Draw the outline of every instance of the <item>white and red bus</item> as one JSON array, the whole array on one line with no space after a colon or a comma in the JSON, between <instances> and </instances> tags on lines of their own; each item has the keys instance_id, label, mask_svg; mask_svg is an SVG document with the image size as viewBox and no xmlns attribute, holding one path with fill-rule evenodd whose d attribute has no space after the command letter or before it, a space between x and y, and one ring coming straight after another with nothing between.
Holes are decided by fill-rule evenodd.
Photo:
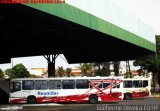
<instances>
[{"instance_id":1,"label":"white and red bus","mask_svg":"<svg viewBox=\"0 0 160 111\"><path fill-rule=\"evenodd\" d=\"M83 102L96 103L99 101L103 101L101 102L108 101L114 101L123 100L123 77L71 77L69 78L21 78L13 79L11 80L10 89L10 93L9 102L12 103L35 103L54 102Z\"/></svg>"},{"instance_id":2,"label":"white and red bus","mask_svg":"<svg viewBox=\"0 0 160 111\"><path fill-rule=\"evenodd\" d=\"M124 79L123 85L124 83L124 89L123 87L124 91L124 99L128 100L126 99L139 98L147 97L151 96L151 78L141 77L138 77L134 78L130 78Z\"/></svg>"}]
</instances>

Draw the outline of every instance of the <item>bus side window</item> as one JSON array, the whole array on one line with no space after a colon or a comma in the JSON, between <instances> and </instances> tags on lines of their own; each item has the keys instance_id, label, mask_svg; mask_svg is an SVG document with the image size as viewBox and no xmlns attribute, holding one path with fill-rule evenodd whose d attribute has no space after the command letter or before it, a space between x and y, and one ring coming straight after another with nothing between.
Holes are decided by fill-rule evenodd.
<instances>
[{"instance_id":1,"label":"bus side window","mask_svg":"<svg viewBox=\"0 0 160 111\"><path fill-rule=\"evenodd\" d=\"M89 81L92 82L92 84L94 84L94 86L97 86L98 88L102 88L102 83L101 82L102 80L99 79L92 79ZM90 85L90 88L95 88L95 87L93 87L92 85ZM98 84L99 84L99 85ZM97 85L98 85L98 86Z\"/></svg>"},{"instance_id":2,"label":"bus side window","mask_svg":"<svg viewBox=\"0 0 160 111\"><path fill-rule=\"evenodd\" d=\"M79 89L88 89L89 87L89 81L87 80L76 80L76 88Z\"/></svg>"},{"instance_id":3,"label":"bus side window","mask_svg":"<svg viewBox=\"0 0 160 111\"><path fill-rule=\"evenodd\" d=\"M117 81L113 82L113 86L115 87L112 88L120 88L120 84L116 83L118 82Z\"/></svg>"},{"instance_id":4,"label":"bus side window","mask_svg":"<svg viewBox=\"0 0 160 111\"><path fill-rule=\"evenodd\" d=\"M142 81L140 80L136 80L134 81L133 82L133 87L136 88L142 87Z\"/></svg>"},{"instance_id":5,"label":"bus side window","mask_svg":"<svg viewBox=\"0 0 160 111\"><path fill-rule=\"evenodd\" d=\"M147 80L143 80L143 87L147 87L148 85L148 81Z\"/></svg>"},{"instance_id":6,"label":"bus side window","mask_svg":"<svg viewBox=\"0 0 160 111\"><path fill-rule=\"evenodd\" d=\"M48 85L49 89L61 89L61 80L49 80Z\"/></svg>"},{"instance_id":7,"label":"bus side window","mask_svg":"<svg viewBox=\"0 0 160 111\"><path fill-rule=\"evenodd\" d=\"M62 84L63 89L75 89L75 80L64 80L63 79Z\"/></svg>"},{"instance_id":8,"label":"bus side window","mask_svg":"<svg viewBox=\"0 0 160 111\"><path fill-rule=\"evenodd\" d=\"M35 89L38 90L43 90L47 89L47 80L36 80L35 83Z\"/></svg>"},{"instance_id":9,"label":"bus side window","mask_svg":"<svg viewBox=\"0 0 160 111\"><path fill-rule=\"evenodd\" d=\"M117 88L117 83L115 82L117 81L113 82L113 88Z\"/></svg>"},{"instance_id":10,"label":"bus side window","mask_svg":"<svg viewBox=\"0 0 160 111\"><path fill-rule=\"evenodd\" d=\"M119 85L118 83L117 88L120 88L120 84Z\"/></svg>"},{"instance_id":11,"label":"bus side window","mask_svg":"<svg viewBox=\"0 0 160 111\"><path fill-rule=\"evenodd\" d=\"M34 88L34 81L32 80L24 80L22 84L23 91L24 90L33 90Z\"/></svg>"},{"instance_id":12,"label":"bus side window","mask_svg":"<svg viewBox=\"0 0 160 111\"><path fill-rule=\"evenodd\" d=\"M124 84L124 88L132 88L132 81L126 80L128 81L124 81L123 86Z\"/></svg>"},{"instance_id":13,"label":"bus side window","mask_svg":"<svg viewBox=\"0 0 160 111\"><path fill-rule=\"evenodd\" d=\"M21 82L12 82L11 85L11 92L14 92L22 90L21 89Z\"/></svg>"},{"instance_id":14,"label":"bus side window","mask_svg":"<svg viewBox=\"0 0 160 111\"><path fill-rule=\"evenodd\" d=\"M104 82L103 84L103 88L105 88L111 85L110 84L109 82Z\"/></svg>"}]
</instances>

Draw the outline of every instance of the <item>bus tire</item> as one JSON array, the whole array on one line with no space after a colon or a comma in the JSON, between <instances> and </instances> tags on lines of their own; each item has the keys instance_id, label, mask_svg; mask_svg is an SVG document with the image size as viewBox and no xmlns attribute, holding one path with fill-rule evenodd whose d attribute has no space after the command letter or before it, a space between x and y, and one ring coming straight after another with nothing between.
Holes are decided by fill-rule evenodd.
<instances>
[{"instance_id":1,"label":"bus tire","mask_svg":"<svg viewBox=\"0 0 160 111\"><path fill-rule=\"evenodd\" d=\"M35 96L29 96L27 99L27 103L30 104L38 103L37 102L37 100Z\"/></svg>"},{"instance_id":2,"label":"bus tire","mask_svg":"<svg viewBox=\"0 0 160 111\"><path fill-rule=\"evenodd\" d=\"M125 93L124 96L124 100L131 100L132 98L132 94L130 93Z\"/></svg>"},{"instance_id":3,"label":"bus tire","mask_svg":"<svg viewBox=\"0 0 160 111\"><path fill-rule=\"evenodd\" d=\"M93 95L95 94L89 96L89 103L94 104L96 104L98 102L98 98L97 95Z\"/></svg>"}]
</instances>

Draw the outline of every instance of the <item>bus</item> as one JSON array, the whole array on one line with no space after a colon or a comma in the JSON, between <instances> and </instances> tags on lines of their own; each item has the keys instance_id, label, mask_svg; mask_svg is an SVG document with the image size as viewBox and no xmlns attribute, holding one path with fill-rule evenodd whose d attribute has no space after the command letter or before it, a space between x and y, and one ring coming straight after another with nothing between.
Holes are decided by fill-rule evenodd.
<instances>
[{"instance_id":1,"label":"bus","mask_svg":"<svg viewBox=\"0 0 160 111\"><path fill-rule=\"evenodd\" d=\"M71 78L65 77L61 77L63 78L22 78L12 79L10 83L10 92L9 103L27 103L31 104L36 103L41 103L48 102L46 103L58 102L56 103L65 102L88 102L92 104L99 102L114 101L118 101L123 100L123 77L69 77Z\"/></svg>"},{"instance_id":2,"label":"bus","mask_svg":"<svg viewBox=\"0 0 160 111\"><path fill-rule=\"evenodd\" d=\"M148 77L137 77L133 78L128 78L124 79L123 85L124 83L124 89L123 87L124 91L124 99L128 100L134 98L142 98L151 96L151 79L150 77L146 78Z\"/></svg>"}]
</instances>

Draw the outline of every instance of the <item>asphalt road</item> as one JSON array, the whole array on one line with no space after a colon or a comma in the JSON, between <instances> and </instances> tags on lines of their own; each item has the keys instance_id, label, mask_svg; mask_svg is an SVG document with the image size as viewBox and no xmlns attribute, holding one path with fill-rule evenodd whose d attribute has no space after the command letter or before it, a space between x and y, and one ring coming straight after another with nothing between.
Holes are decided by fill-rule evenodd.
<instances>
[{"instance_id":1,"label":"asphalt road","mask_svg":"<svg viewBox=\"0 0 160 111\"><path fill-rule=\"evenodd\" d=\"M1 110L11 111L12 108L12 111L16 111L16 108L14 110L14 107L16 107L18 108L18 111L160 111L160 97L151 97L149 98L138 99L132 100L126 100L119 102L109 102L94 104L78 104L74 103L70 104L35 104L27 105L29 104L12 105L2 105L0 106Z\"/></svg>"}]
</instances>

